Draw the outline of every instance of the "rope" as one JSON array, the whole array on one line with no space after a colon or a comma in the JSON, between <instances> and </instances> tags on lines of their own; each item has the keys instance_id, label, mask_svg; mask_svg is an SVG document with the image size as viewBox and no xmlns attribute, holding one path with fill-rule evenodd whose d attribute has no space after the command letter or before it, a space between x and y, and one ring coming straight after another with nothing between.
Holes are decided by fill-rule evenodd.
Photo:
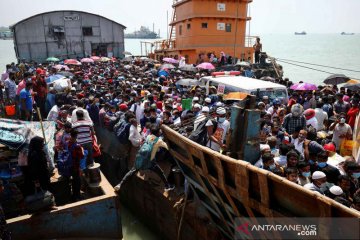
<instances>
[{"instance_id":1,"label":"rope","mask_svg":"<svg viewBox=\"0 0 360 240\"><path fill-rule=\"evenodd\" d=\"M312 70L325 73L333 75L333 74L337 74L335 73L326 71L314 68L301 65L293 63L292 63L282 60L277 59L277 61L282 62L287 64L296 66ZM356 78L350 77L351 79L360 80L360 79Z\"/></svg>"},{"instance_id":2,"label":"rope","mask_svg":"<svg viewBox=\"0 0 360 240\"><path fill-rule=\"evenodd\" d=\"M181 216L178 229L177 234L177 240L180 240L181 238L181 230L183 221L184 213L185 213L185 209L187 202L188 195L185 191L185 195L184 204L182 210Z\"/></svg>"},{"instance_id":3,"label":"rope","mask_svg":"<svg viewBox=\"0 0 360 240\"><path fill-rule=\"evenodd\" d=\"M327 68L331 68L334 69L347 71L360 73L360 71L359 70L355 70L342 68L335 67L323 65L318 64L310 63L299 61L291 60L287 59L275 58L277 60L281 61L285 61L299 63L310 65L323 67Z\"/></svg>"}]
</instances>

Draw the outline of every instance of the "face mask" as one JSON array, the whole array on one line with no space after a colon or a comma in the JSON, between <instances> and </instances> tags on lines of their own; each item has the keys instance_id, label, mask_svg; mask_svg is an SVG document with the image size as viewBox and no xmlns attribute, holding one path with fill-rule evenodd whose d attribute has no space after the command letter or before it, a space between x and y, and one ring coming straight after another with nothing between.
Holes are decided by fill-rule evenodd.
<instances>
[{"instance_id":1,"label":"face mask","mask_svg":"<svg viewBox=\"0 0 360 240\"><path fill-rule=\"evenodd\" d=\"M94 104L97 106L99 106L101 104L98 102Z\"/></svg>"},{"instance_id":2,"label":"face mask","mask_svg":"<svg viewBox=\"0 0 360 240\"><path fill-rule=\"evenodd\" d=\"M310 177L311 173L312 172L302 172L302 176L307 178Z\"/></svg>"},{"instance_id":3,"label":"face mask","mask_svg":"<svg viewBox=\"0 0 360 240\"><path fill-rule=\"evenodd\" d=\"M360 172L354 172L356 173L352 173L352 177L356 179L359 178L360 178Z\"/></svg>"},{"instance_id":4,"label":"face mask","mask_svg":"<svg viewBox=\"0 0 360 240\"><path fill-rule=\"evenodd\" d=\"M340 123L344 124L345 122L345 118L341 118L340 121Z\"/></svg>"},{"instance_id":5,"label":"face mask","mask_svg":"<svg viewBox=\"0 0 360 240\"><path fill-rule=\"evenodd\" d=\"M320 186L321 189L326 188L326 181L324 184L323 182Z\"/></svg>"},{"instance_id":6,"label":"face mask","mask_svg":"<svg viewBox=\"0 0 360 240\"><path fill-rule=\"evenodd\" d=\"M219 116L218 121L219 123L223 123L226 119L225 117L221 118Z\"/></svg>"},{"instance_id":7,"label":"face mask","mask_svg":"<svg viewBox=\"0 0 360 240\"><path fill-rule=\"evenodd\" d=\"M312 160L307 161L310 163L308 164L314 165L314 161Z\"/></svg>"},{"instance_id":8,"label":"face mask","mask_svg":"<svg viewBox=\"0 0 360 240\"><path fill-rule=\"evenodd\" d=\"M274 170L276 167L276 165L274 164L270 165L269 168L270 170Z\"/></svg>"},{"instance_id":9,"label":"face mask","mask_svg":"<svg viewBox=\"0 0 360 240\"><path fill-rule=\"evenodd\" d=\"M327 163L325 162L319 162L317 165L318 167L323 168L327 166Z\"/></svg>"}]
</instances>

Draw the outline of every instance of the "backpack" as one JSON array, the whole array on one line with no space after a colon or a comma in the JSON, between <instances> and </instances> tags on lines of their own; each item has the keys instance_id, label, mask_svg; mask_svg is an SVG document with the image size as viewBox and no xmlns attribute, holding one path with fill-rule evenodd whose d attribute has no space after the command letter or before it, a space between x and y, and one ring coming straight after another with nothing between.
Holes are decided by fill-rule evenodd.
<instances>
[{"instance_id":1,"label":"backpack","mask_svg":"<svg viewBox=\"0 0 360 240\"><path fill-rule=\"evenodd\" d=\"M206 119L199 123L198 127L190 134L189 139L203 146L204 146L207 144L208 140L208 136L206 124L210 119L208 116ZM213 124L213 133L216 131L218 123L213 119L211 119L211 120Z\"/></svg>"},{"instance_id":2,"label":"backpack","mask_svg":"<svg viewBox=\"0 0 360 240\"><path fill-rule=\"evenodd\" d=\"M117 128L115 134L116 132L116 136L121 144L128 144L129 142L129 138L131 123L125 122L127 121L122 121L118 127Z\"/></svg>"},{"instance_id":3,"label":"backpack","mask_svg":"<svg viewBox=\"0 0 360 240\"><path fill-rule=\"evenodd\" d=\"M151 166L151 153L153 149L153 147L157 142L159 139L158 137L152 141L147 140L140 148L136 156L135 161L135 169L140 170L145 170L150 168Z\"/></svg>"}]
</instances>

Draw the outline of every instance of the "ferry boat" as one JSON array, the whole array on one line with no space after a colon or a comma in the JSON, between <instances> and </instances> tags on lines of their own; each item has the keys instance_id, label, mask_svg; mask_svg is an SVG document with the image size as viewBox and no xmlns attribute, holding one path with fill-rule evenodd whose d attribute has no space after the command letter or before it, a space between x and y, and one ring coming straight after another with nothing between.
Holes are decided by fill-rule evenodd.
<instances>
[{"instance_id":1,"label":"ferry boat","mask_svg":"<svg viewBox=\"0 0 360 240\"><path fill-rule=\"evenodd\" d=\"M185 57L187 63L196 63L199 57L204 61L209 61L208 56L214 54L219 60L222 54L247 61L253 59L254 52L253 45L255 44L256 36L246 36L246 23L252 19L248 14L248 5L253 1L227 1L219 2L207 0L173 0L173 11L172 20L170 24L170 33L167 39L162 40L151 43L142 43L149 46L148 49L154 47L151 57L160 60L164 57L172 57L176 59L180 59L180 57Z\"/></svg>"},{"instance_id":2,"label":"ferry boat","mask_svg":"<svg viewBox=\"0 0 360 240\"><path fill-rule=\"evenodd\" d=\"M342 32L341 35L355 35L355 33L350 33Z\"/></svg>"},{"instance_id":3,"label":"ferry boat","mask_svg":"<svg viewBox=\"0 0 360 240\"><path fill-rule=\"evenodd\" d=\"M306 35L308 34L304 31L300 32L295 32L295 35Z\"/></svg>"}]
</instances>

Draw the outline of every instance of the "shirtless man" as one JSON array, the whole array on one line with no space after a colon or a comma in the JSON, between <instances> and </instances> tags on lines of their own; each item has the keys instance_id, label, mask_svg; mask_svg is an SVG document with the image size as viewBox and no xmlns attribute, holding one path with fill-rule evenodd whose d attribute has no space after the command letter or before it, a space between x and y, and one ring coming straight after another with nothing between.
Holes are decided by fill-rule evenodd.
<instances>
[{"instance_id":1,"label":"shirtless man","mask_svg":"<svg viewBox=\"0 0 360 240\"><path fill-rule=\"evenodd\" d=\"M260 43L260 39L261 38L257 37L256 42L253 47L255 51L255 63L259 63L260 61L260 53L262 50L262 44Z\"/></svg>"}]
</instances>

